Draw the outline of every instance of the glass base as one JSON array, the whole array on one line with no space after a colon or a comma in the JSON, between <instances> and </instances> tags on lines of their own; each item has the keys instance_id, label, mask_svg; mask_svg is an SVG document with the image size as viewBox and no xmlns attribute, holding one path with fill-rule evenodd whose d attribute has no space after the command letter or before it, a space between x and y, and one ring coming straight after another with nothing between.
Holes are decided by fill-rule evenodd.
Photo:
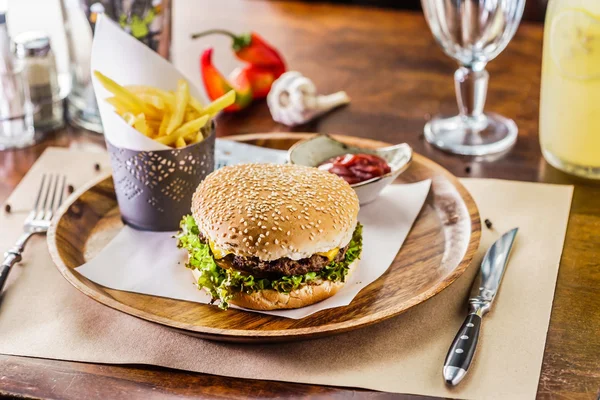
<instances>
[{"instance_id":1,"label":"glass base","mask_svg":"<svg viewBox=\"0 0 600 400\"><path fill-rule=\"evenodd\" d=\"M18 119L8 120L0 122L0 151L25 148L35 144L34 137L34 131L31 119L28 123L26 119Z\"/></svg>"},{"instance_id":2,"label":"glass base","mask_svg":"<svg viewBox=\"0 0 600 400\"><path fill-rule=\"evenodd\" d=\"M24 140L16 142L8 142L0 141L0 151L13 150L26 148L32 146L36 144L35 140L31 138L31 139Z\"/></svg>"},{"instance_id":3,"label":"glass base","mask_svg":"<svg viewBox=\"0 0 600 400\"><path fill-rule=\"evenodd\" d=\"M461 116L457 116L448 118L436 117L431 120L425 125L424 134L427 141L433 145L445 151L456 154L472 156L481 156L498 153L508 150L516 142L518 129L513 120L491 113L486 113L479 119L468 119Z\"/></svg>"},{"instance_id":4,"label":"glass base","mask_svg":"<svg viewBox=\"0 0 600 400\"><path fill-rule=\"evenodd\" d=\"M94 103L94 108L76 96L72 96L67 99L67 120L71 125L101 134L103 133L103 129L99 113Z\"/></svg>"},{"instance_id":5,"label":"glass base","mask_svg":"<svg viewBox=\"0 0 600 400\"><path fill-rule=\"evenodd\" d=\"M556 156L546 149L542 148L542 153L546 161L555 168L569 174L577 176L588 179L600 180L600 167L596 167L586 166L575 164L562 160Z\"/></svg>"}]
</instances>

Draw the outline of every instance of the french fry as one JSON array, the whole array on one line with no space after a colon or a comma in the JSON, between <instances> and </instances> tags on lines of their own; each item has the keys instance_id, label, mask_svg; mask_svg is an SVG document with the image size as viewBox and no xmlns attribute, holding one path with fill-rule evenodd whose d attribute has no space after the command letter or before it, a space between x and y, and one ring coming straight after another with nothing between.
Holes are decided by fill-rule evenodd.
<instances>
[{"instance_id":1,"label":"french fry","mask_svg":"<svg viewBox=\"0 0 600 400\"><path fill-rule=\"evenodd\" d=\"M186 123L170 134L160 137L159 136L156 140L166 145L171 145L176 142L179 137L183 137L184 139L193 140L196 136L198 132L208 121L209 117L207 114L195 120Z\"/></svg>"},{"instance_id":2,"label":"french fry","mask_svg":"<svg viewBox=\"0 0 600 400\"><path fill-rule=\"evenodd\" d=\"M199 130L196 136L189 144L193 144L201 142L203 139L204 141L204 137L201 130Z\"/></svg>"},{"instance_id":3,"label":"french fry","mask_svg":"<svg viewBox=\"0 0 600 400\"><path fill-rule=\"evenodd\" d=\"M106 99L105 100L114 107L116 113L122 116L124 114L128 112L132 113L132 111L128 106L122 99L115 97L111 97Z\"/></svg>"},{"instance_id":4,"label":"french fry","mask_svg":"<svg viewBox=\"0 0 600 400\"><path fill-rule=\"evenodd\" d=\"M133 125L134 128L140 132L147 136L149 135L149 132L145 116L143 113L141 113L137 115Z\"/></svg>"},{"instance_id":5,"label":"french fry","mask_svg":"<svg viewBox=\"0 0 600 400\"><path fill-rule=\"evenodd\" d=\"M127 112L122 115L122 117L126 123L133 127L140 132L148 136L149 132L148 126L143 113L138 114L137 116L131 113Z\"/></svg>"},{"instance_id":6,"label":"french fry","mask_svg":"<svg viewBox=\"0 0 600 400\"><path fill-rule=\"evenodd\" d=\"M189 103L190 106L200 115L201 115L205 112L203 112L204 108L202 104L202 103L192 96L190 96Z\"/></svg>"},{"instance_id":7,"label":"french fry","mask_svg":"<svg viewBox=\"0 0 600 400\"><path fill-rule=\"evenodd\" d=\"M133 93L139 95L148 95L157 96L161 98L165 104L172 110L172 107L175 103L175 98L174 94L173 94L168 91L156 88L150 86L140 85L129 85L125 87Z\"/></svg>"},{"instance_id":8,"label":"french fry","mask_svg":"<svg viewBox=\"0 0 600 400\"><path fill-rule=\"evenodd\" d=\"M178 137L175 143L175 146L178 148L182 148L186 146L187 145L185 141L182 137Z\"/></svg>"},{"instance_id":9,"label":"french fry","mask_svg":"<svg viewBox=\"0 0 600 400\"><path fill-rule=\"evenodd\" d=\"M189 122L200 117L202 114L199 113L194 109L190 107L188 107L185 113L184 120L184 122Z\"/></svg>"},{"instance_id":10,"label":"french fry","mask_svg":"<svg viewBox=\"0 0 600 400\"><path fill-rule=\"evenodd\" d=\"M235 102L236 96L235 91L231 90L225 94L215 100L204 108L202 114L206 114L210 116L214 115L223 109L229 106Z\"/></svg>"},{"instance_id":11,"label":"french fry","mask_svg":"<svg viewBox=\"0 0 600 400\"><path fill-rule=\"evenodd\" d=\"M128 90L121 86L111 79L102 74L98 71L94 71L94 75L98 80L106 89L112 93L124 103L125 103L130 110L136 115L140 113L144 110L144 105L142 101L136 96Z\"/></svg>"},{"instance_id":12,"label":"french fry","mask_svg":"<svg viewBox=\"0 0 600 400\"><path fill-rule=\"evenodd\" d=\"M158 137L165 136L167 131L167 128L169 124L171 116L171 114L167 112L164 115L158 130Z\"/></svg>"},{"instance_id":13,"label":"french fry","mask_svg":"<svg viewBox=\"0 0 600 400\"><path fill-rule=\"evenodd\" d=\"M175 106L172 113L167 130L167 134L169 135L179 128L184 120L185 112L190 97L189 92L189 87L187 81L180 79L177 85L177 90L175 94Z\"/></svg>"},{"instance_id":14,"label":"french fry","mask_svg":"<svg viewBox=\"0 0 600 400\"><path fill-rule=\"evenodd\" d=\"M164 112L167 107L170 108L170 106L164 101L162 97L146 93L139 93L141 94L137 94L140 99L146 103L157 108L159 110L164 113Z\"/></svg>"},{"instance_id":15,"label":"french fry","mask_svg":"<svg viewBox=\"0 0 600 400\"><path fill-rule=\"evenodd\" d=\"M146 120L146 124L148 128L148 136L154 139L158 136L160 125L163 122L161 121Z\"/></svg>"},{"instance_id":16,"label":"french fry","mask_svg":"<svg viewBox=\"0 0 600 400\"><path fill-rule=\"evenodd\" d=\"M161 118L160 112L157 108L150 104L145 103L133 93L113 80L107 77L98 71L94 71L94 75L100 82L103 86L117 97L122 99L135 114L144 113L148 118L159 119Z\"/></svg>"},{"instance_id":17,"label":"french fry","mask_svg":"<svg viewBox=\"0 0 600 400\"><path fill-rule=\"evenodd\" d=\"M124 87L95 70L94 75L104 87L115 96L105 99L124 120L128 124L143 134L163 144L176 148L180 148L205 140L201 130L212 116L235 101L235 91L230 91L205 107L200 101L191 96L188 83L182 79L178 80L176 91L169 91L145 85L129 85Z\"/></svg>"},{"instance_id":18,"label":"french fry","mask_svg":"<svg viewBox=\"0 0 600 400\"><path fill-rule=\"evenodd\" d=\"M123 114L122 117L128 125L133 126L136 120L136 116L132 113L131 112L127 112Z\"/></svg>"},{"instance_id":19,"label":"french fry","mask_svg":"<svg viewBox=\"0 0 600 400\"><path fill-rule=\"evenodd\" d=\"M144 113L147 119L151 119L159 121L163 119L162 118L163 112L159 109L154 106L154 105L146 103L142 103L144 104L144 109L143 113Z\"/></svg>"},{"instance_id":20,"label":"french fry","mask_svg":"<svg viewBox=\"0 0 600 400\"><path fill-rule=\"evenodd\" d=\"M157 129L147 124L151 121L146 121L146 123L148 127L147 136L152 139L155 139L157 136Z\"/></svg>"},{"instance_id":21,"label":"french fry","mask_svg":"<svg viewBox=\"0 0 600 400\"><path fill-rule=\"evenodd\" d=\"M147 123L148 126L157 132L158 132L160 126L162 122L163 121L160 121L148 120Z\"/></svg>"},{"instance_id":22,"label":"french fry","mask_svg":"<svg viewBox=\"0 0 600 400\"><path fill-rule=\"evenodd\" d=\"M201 128L205 126L208 121L210 117L208 115L204 115L195 120L189 122L183 125L174 132L182 137L187 141L191 141L195 139L200 132Z\"/></svg>"}]
</instances>

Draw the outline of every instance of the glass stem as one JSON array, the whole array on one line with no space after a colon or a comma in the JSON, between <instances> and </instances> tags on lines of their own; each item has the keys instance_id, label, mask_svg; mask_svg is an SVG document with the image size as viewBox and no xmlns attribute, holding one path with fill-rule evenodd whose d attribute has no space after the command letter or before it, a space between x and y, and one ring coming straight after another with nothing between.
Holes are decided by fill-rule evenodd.
<instances>
[{"instance_id":1,"label":"glass stem","mask_svg":"<svg viewBox=\"0 0 600 400\"><path fill-rule=\"evenodd\" d=\"M483 110L486 98L489 76L488 72L483 67L475 69L471 67L462 66L454 73L455 83L455 87L460 116L472 122L484 122L485 118Z\"/></svg>"}]
</instances>

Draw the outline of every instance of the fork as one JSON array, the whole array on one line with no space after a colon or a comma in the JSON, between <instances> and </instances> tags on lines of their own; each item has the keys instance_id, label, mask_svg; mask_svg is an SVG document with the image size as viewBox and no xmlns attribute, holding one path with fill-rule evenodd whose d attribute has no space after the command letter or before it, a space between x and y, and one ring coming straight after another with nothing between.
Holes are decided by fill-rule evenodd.
<instances>
[{"instance_id":1,"label":"fork","mask_svg":"<svg viewBox=\"0 0 600 400\"><path fill-rule=\"evenodd\" d=\"M26 218L23 228L23 232L12 248L5 253L5 257L2 263L0 273L0 293L3 288L11 268L14 264L22 260L22 254L28 240L35 234L45 234L50 226L50 222L55 212L62 202L65 189L66 176L62 175L43 174L33 208Z\"/></svg>"}]
</instances>

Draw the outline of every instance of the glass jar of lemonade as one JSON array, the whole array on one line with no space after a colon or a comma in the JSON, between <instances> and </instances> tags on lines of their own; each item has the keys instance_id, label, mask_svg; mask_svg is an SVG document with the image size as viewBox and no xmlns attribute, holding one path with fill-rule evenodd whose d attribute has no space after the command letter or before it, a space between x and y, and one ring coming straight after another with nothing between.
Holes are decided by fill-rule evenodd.
<instances>
[{"instance_id":1,"label":"glass jar of lemonade","mask_svg":"<svg viewBox=\"0 0 600 400\"><path fill-rule=\"evenodd\" d=\"M544 35L540 108L540 139L543 155L550 164L566 172L589 178L600 179L600 0L550 0L547 11Z\"/></svg>"}]
</instances>

